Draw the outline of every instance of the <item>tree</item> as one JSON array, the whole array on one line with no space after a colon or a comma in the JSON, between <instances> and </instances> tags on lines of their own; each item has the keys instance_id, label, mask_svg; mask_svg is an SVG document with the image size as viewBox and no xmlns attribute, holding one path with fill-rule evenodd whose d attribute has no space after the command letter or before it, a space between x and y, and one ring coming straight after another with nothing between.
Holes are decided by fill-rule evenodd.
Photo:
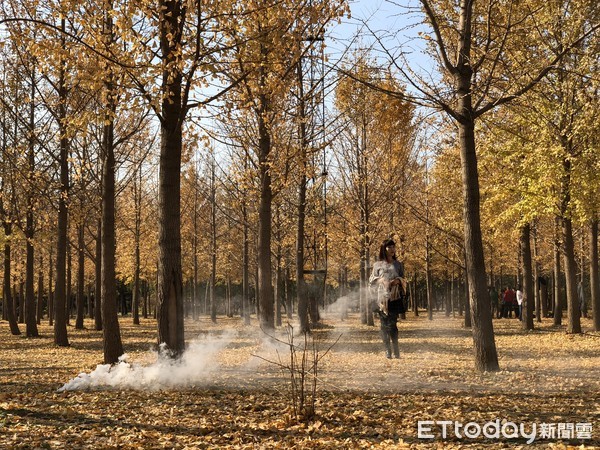
<instances>
[{"instance_id":1,"label":"tree","mask_svg":"<svg viewBox=\"0 0 600 450\"><path fill-rule=\"evenodd\" d=\"M359 51L347 65L352 68L344 71L351 73L339 81L335 94L335 103L341 122L341 138L335 153L339 167L343 168L334 183L338 196L332 208L334 213L353 228L350 234L358 254L361 287L360 296L361 321L372 325L373 321L367 297L367 286L374 236L379 236L381 240L394 235L397 229L399 235L405 233L398 223L394 224L392 217L402 218L406 190L400 190L411 159L415 132L413 121L414 108L402 99L381 92L403 89L393 74L380 67L374 67L371 57L364 51ZM371 86L377 86L381 91L373 90L356 80L367 80Z\"/></svg>"},{"instance_id":2,"label":"tree","mask_svg":"<svg viewBox=\"0 0 600 450\"><path fill-rule=\"evenodd\" d=\"M33 246L35 230L34 220L35 198L34 200L35 192L33 184L35 173L35 152L36 148L35 129L35 111L36 105L35 101L37 85L36 81L36 63L34 59L30 58L29 65L30 83L30 107L29 116L27 162L27 171L29 175L29 185L27 189L26 207L27 207L26 217L25 236L27 240L26 248L26 276L25 297L26 319L26 335L36 337L39 335L37 327L36 314L36 306L34 294L34 246Z\"/></svg>"},{"instance_id":3,"label":"tree","mask_svg":"<svg viewBox=\"0 0 600 450\"><path fill-rule=\"evenodd\" d=\"M114 125L117 106L117 93L115 85L115 74L113 68L105 62L106 67L103 76L103 109L104 123L102 135L102 185L101 266L101 296L104 358L105 364L113 364L118 362L119 357L123 354L123 350L117 313L117 299L115 277L115 161L114 148L115 144L114 133ZM112 0L106 0L103 5L104 20L103 25L103 44L107 50L115 45L115 38L113 30L113 20L111 13L113 6Z\"/></svg>"},{"instance_id":4,"label":"tree","mask_svg":"<svg viewBox=\"0 0 600 450\"><path fill-rule=\"evenodd\" d=\"M426 36L434 57L439 61L443 82L448 88L442 91L402 64L403 58L384 48L393 65L405 76L414 90L414 95L398 92L392 94L445 112L457 124L460 147L463 197L464 234L468 283L473 323L472 327L476 368L481 371L494 371L499 369L487 288L481 228L479 178L475 128L476 121L490 111L519 97L530 90L552 70L559 61L586 37L597 30L598 25L585 27L581 34L573 36L559 53L546 59L535 58L532 54L539 55L541 46L553 44L544 41L545 36L532 42L528 29L545 28L540 22L548 19L551 9L542 6L533 12L527 5L500 5L493 1L479 3L468 0L460 0L458 7L444 0L420 0L421 5L432 33ZM516 70L528 64L530 71Z\"/></svg>"},{"instance_id":5,"label":"tree","mask_svg":"<svg viewBox=\"0 0 600 450\"><path fill-rule=\"evenodd\" d=\"M316 31L320 35L331 20L344 12L337 2L322 2L301 3L286 1L272 2L249 2L244 6L246 13L239 12L239 18L233 27L223 28L233 62L226 61L221 70L230 81L242 80L233 92L232 101L252 115L256 131L251 147L256 154L260 191L258 210L258 293L261 325L266 328L274 328L274 314L271 260L271 243L273 191L273 178L278 175L273 169L275 158L277 126L281 123L286 101L289 96L288 85L293 81L300 58L307 51L309 31Z\"/></svg>"},{"instance_id":6,"label":"tree","mask_svg":"<svg viewBox=\"0 0 600 450\"><path fill-rule=\"evenodd\" d=\"M3 107L2 114L2 157L3 161L2 170L2 177L0 185L3 195L0 199L0 215L2 220L4 235L4 259L3 282L3 311L9 323L11 334L16 335L21 335L15 315L12 292L11 291L11 253L12 223L5 205L4 196L7 192L7 171L5 167L8 152L7 137L7 129L6 112Z\"/></svg>"},{"instance_id":7,"label":"tree","mask_svg":"<svg viewBox=\"0 0 600 450\"><path fill-rule=\"evenodd\" d=\"M57 119L60 132L59 160L60 174L60 190L58 204L58 226L56 265L56 280L54 296L54 312L55 316L54 331L54 343L59 346L68 346L66 307L67 303L66 288L66 271L68 220L68 207L67 203L69 195L69 134L67 128L67 106L68 88L66 80L64 57L60 57L59 62L57 92L59 101ZM60 28L63 33L60 38L62 50L66 51L66 19L64 14L60 21Z\"/></svg>"}]
</instances>

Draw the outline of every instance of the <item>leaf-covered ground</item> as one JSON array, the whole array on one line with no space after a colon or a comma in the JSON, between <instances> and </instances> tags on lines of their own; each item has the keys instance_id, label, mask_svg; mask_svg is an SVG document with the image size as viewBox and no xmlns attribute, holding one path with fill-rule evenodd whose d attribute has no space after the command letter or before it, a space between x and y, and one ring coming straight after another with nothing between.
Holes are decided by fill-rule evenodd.
<instances>
[{"instance_id":1,"label":"leaf-covered ground","mask_svg":"<svg viewBox=\"0 0 600 450\"><path fill-rule=\"evenodd\" d=\"M39 327L42 337L34 339L10 335L6 321L0 323L0 448L100 449L223 448L518 448L527 446L526 439L460 439L451 432L442 440L440 428L435 428L436 440L419 439L416 423L426 420L484 424L496 421L523 423L528 432L533 424L592 423L591 439L536 439L532 445L539 448L600 448L600 437L600 334L590 332L590 320L583 319L584 335L567 335L546 321L535 332L523 332L517 319L494 320L501 372L482 374L474 372L471 331L461 328L461 319L436 315L434 321L411 316L400 324L401 359L388 361L384 356L377 329L359 324L356 315L343 322L326 316L323 327L313 332L321 355L338 339L318 365L319 377L316 417L305 423L292 420L289 391L289 373L267 360L288 364L285 327L268 337L254 323L245 327L239 319L219 318L215 325L206 318L185 324L190 349L184 362L174 365L158 360L152 349L156 340L155 321L142 319L142 326L132 326L130 317L121 319L121 329L129 363L110 370L96 367L102 362L101 333L92 330L92 322L86 322L87 330L69 329L71 347L59 349L53 345L53 330L45 324Z\"/></svg>"}]
</instances>

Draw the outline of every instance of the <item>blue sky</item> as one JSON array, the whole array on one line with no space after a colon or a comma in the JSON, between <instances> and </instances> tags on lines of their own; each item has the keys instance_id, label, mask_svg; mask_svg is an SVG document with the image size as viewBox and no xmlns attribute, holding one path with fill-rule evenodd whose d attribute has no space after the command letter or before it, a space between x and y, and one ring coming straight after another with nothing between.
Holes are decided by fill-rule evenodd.
<instances>
[{"instance_id":1,"label":"blue sky","mask_svg":"<svg viewBox=\"0 0 600 450\"><path fill-rule=\"evenodd\" d=\"M349 44L354 47L374 45L375 55L384 56L380 45L376 43L375 35L379 37L387 48L393 50L396 54L402 51L413 68L420 67L427 71L431 70L432 61L424 52L423 44L425 40L417 33L429 31L422 25L423 17L418 0L397 0L393 1L383 0L350 0L351 18L344 18L341 24L334 26L330 31L331 37L328 41L327 52L333 60L338 59Z\"/></svg>"}]
</instances>

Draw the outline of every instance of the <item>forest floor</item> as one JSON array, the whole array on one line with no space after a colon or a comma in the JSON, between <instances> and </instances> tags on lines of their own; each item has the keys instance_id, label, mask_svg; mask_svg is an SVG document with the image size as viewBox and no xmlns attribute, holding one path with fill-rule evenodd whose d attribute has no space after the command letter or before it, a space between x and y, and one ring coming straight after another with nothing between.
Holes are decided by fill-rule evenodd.
<instances>
[{"instance_id":1,"label":"forest floor","mask_svg":"<svg viewBox=\"0 0 600 450\"><path fill-rule=\"evenodd\" d=\"M525 332L517 319L493 319L501 371L481 374L474 370L471 331L463 328L461 318L447 318L438 312L432 321L411 315L399 323L401 358L396 360L385 359L377 328L361 325L356 314L343 321L324 315L323 326L312 333L319 357L315 416L309 421L294 420L290 388L289 354L286 326L268 335L259 329L254 318L248 327L238 318L219 317L215 324L205 317L197 321L186 320L186 339L190 348L178 364L158 357L155 351L156 323L151 318L134 327L130 316L119 319L127 360L110 369L102 364L102 336L87 319L83 331L69 326L70 347L53 346L53 330L45 323L39 327L41 338L10 335L7 322L0 322L0 449L14 449L302 448L522 448L533 435L535 448L600 448L600 333L590 332L591 321L583 319L583 335L568 335L546 318L533 332ZM422 425L422 435L433 435L435 439L419 437L418 421L436 422ZM450 421L445 439L440 421ZM523 433L514 429L510 422L523 427ZM466 430L454 428L472 422ZM296 335L295 344L304 342Z\"/></svg>"}]
</instances>

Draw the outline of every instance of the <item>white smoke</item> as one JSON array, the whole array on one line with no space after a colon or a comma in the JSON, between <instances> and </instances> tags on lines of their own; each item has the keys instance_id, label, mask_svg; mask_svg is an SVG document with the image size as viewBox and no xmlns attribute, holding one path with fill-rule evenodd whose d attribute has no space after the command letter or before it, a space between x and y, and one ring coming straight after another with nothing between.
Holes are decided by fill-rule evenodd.
<instances>
[{"instance_id":1,"label":"white smoke","mask_svg":"<svg viewBox=\"0 0 600 450\"><path fill-rule=\"evenodd\" d=\"M129 363L127 353L121 356L118 363L114 365L106 364L99 365L90 373L81 373L57 390L60 392L80 390L111 389L157 390L167 388L175 388L193 385L207 380L209 376L219 369L218 362L216 358L217 353L228 345L236 335L233 331L214 336L210 335L205 338L192 341L180 359L173 359L165 356L164 352L154 352L157 358L156 362L148 366Z\"/></svg>"},{"instance_id":2,"label":"white smoke","mask_svg":"<svg viewBox=\"0 0 600 450\"><path fill-rule=\"evenodd\" d=\"M358 308L360 298L359 291L351 291L346 295L339 297L332 303L326 305L324 309L321 307L321 312L332 314L334 316L341 316L344 312L348 312Z\"/></svg>"}]
</instances>

